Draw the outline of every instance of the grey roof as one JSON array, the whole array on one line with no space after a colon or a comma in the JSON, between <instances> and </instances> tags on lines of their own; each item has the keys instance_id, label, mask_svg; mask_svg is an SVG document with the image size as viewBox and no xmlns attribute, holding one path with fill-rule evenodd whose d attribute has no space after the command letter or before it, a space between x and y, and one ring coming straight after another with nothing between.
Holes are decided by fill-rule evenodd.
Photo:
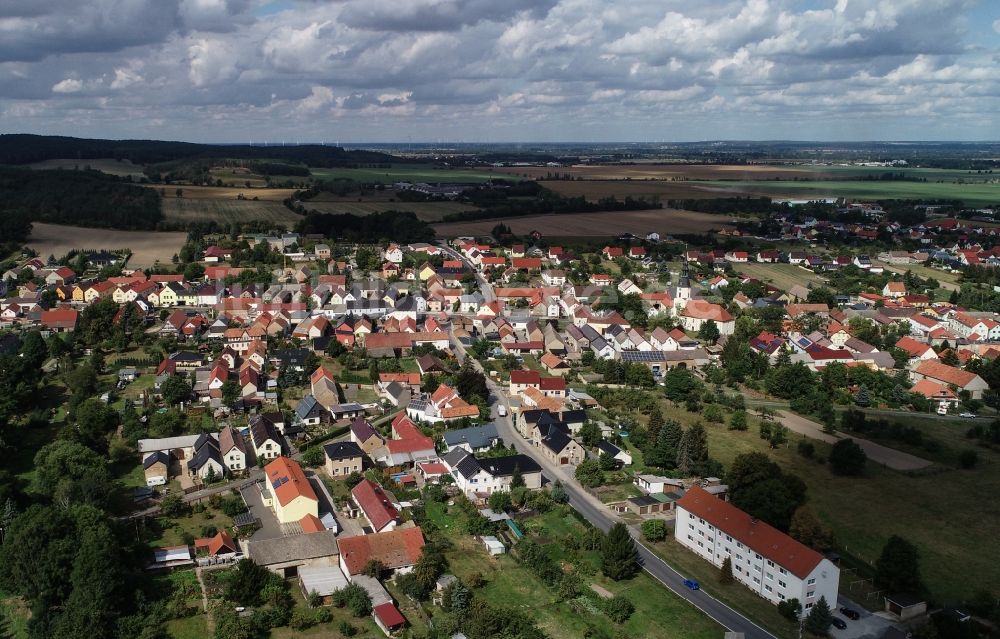
<instances>
[{"instance_id":1,"label":"grey roof","mask_svg":"<svg viewBox=\"0 0 1000 639\"><path fill-rule=\"evenodd\" d=\"M252 440L254 447L256 448L269 439L280 444L273 422L261 415L256 415L249 421L249 427Z\"/></svg>"},{"instance_id":2,"label":"grey roof","mask_svg":"<svg viewBox=\"0 0 1000 639\"><path fill-rule=\"evenodd\" d=\"M351 576L351 582L361 586L369 595L373 607L386 603L394 603L391 596L388 592L377 579L362 574Z\"/></svg>"},{"instance_id":3,"label":"grey roof","mask_svg":"<svg viewBox=\"0 0 1000 639\"><path fill-rule=\"evenodd\" d=\"M474 449L490 447L499 436L495 425L491 423L483 426L472 427L451 431L446 431L443 435L443 439L448 446L456 446L465 443Z\"/></svg>"},{"instance_id":4,"label":"grey roof","mask_svg":"<svg viewBox=\"0 0 1000 639\"><path fill-rule=\"evenodd\" d=\"M527 456L522 454L501 457L487 458L482 460L478 460L483 469L494 476L508 476L513 474L515 468L518 468L522 473L541 472L541 468L534 460Z\"/></svg>"},{"instance_id":5,"label":"grey roof","mask_svg":"<svg viewBox=\"0 0 1000 639\"><path fill-rule=\"evenodd\" d=\"M450 468L456 468L459 463L467 456L471 456L468 452L461 448L457 448L451 451L450 451L442 457L442 461Z\"/></svg>"},{"instance_id":6,"label":"grey roof","mask_svg":"<svg viewBox=\"0 0 1000 639\"><path fill-rule=\"evenodd\" d=\"M572 441L571 437L559 428L551 427L548 432L541 440L541 444L545 446L555 453L561 453Z\"/></svg>"},{"instance_id":7,"label":"grey roof","mask_svg":"<svg viewBox=\"0 0 1000 639\"><path fill-rule=\"evenodd\" d=\"M601 451L610 455L613 457L617 455L623 451L621 449L610 442L606 440L602 440L596 445Z\"/></svg>"},{"instance_id":8,"label":"grey roof","mask_svg":"<svg viewBox=\"0 0 1000 639\"><path fill-rule=\"evenodd\" d=\"M321 406L316 398L313 395L309 394L303 397L296 406L295 411L299 419L305 419L317 412L321 412L325 409Z\"/></svg>"},{"instance_id":9,"label":"grey roof","mask_svg":"<svg viewBox=\"0 0 1000 639\"><path fill-rule=\"evenodd\" d=\"M342 441L325 444L322 448L328 459L348 459L358 457L363 457L364 453L358 444L352 441Z\"/></svg>"},{"instance_id":10,"label":"grey roof","mask_svg":"<svg viewBox=\"0 0 1000 639\"><path fill-rule=\"evenodd\" d=\"M160 461L169 467L169 453L164 451L156 451L145 457L143 464L144 471Z\"/></svg>"},{"instance_id":11,"label":"grey roof","mask_svg":"<svg viewBox=\"0 0 1000 639\"><path fill-rule=\"evenodd\" d=\"M457 466L456 470L464 477L468 479L474 476L483 470L478 461L473 455L467 455L461 459Z\"/></svg>"},{"instance_id":12,"label":"grey roof","mask_svg":"<svg viewBox=\"0 0 1000 639\"><path fill-rule=\"evenodd\" d=\"M340 589L346 587L349 583L340 568L336 566L304 566L299 568L298 575L303 591L307 593L316 593L321 596L327 596Z\"/></svg>"},{"instance_id":13,"label":"grey roof","mask_svg":"<svg viewBox=\"0 0 1000 639\"><path fill-rule=\"evenodd\" d=\"M572 410L562 411L560 414L561 421L568 423L582 423L586 421L586 411L577 409L579 410Z\"/></svg>"},{"instance_id":14,"label":"grey roof","mask_svg":"<svg viewBox=\"0 0 1000 639\"><path fill-rule=\"evenodd\" d=\"M360 417L352 421L350 428L355 437L362 442L366 441L373 436L378 436L373 426L368 421Z\"/></svg>"},{"instance_id":15,"label":"grey roof","mask_svg":"<svg viewBox=\"0 0 1000 639\"><path fill-rule=\"evenodd\" d=\"M294 535L262 540L251 540L247 541L249 557L254 560L257 564L266 566L274 564L304 562L308 560L337 556L338 549L334 533L330 531L323 531L314 533Z\"/></svg>"},{"instance_id":16,"label":"grey roof","mask_svg":"<svg viewBox=\"0 0 1000 639\"><path fill-rule=\"evenodd\" d=\"M218 443L214 438L203 435L205 439L196 444L196 451L193 458L188 463L188 469L199 470L212 459L222 467L222 457L218 447Z\"/></svg>"}]
</instances>

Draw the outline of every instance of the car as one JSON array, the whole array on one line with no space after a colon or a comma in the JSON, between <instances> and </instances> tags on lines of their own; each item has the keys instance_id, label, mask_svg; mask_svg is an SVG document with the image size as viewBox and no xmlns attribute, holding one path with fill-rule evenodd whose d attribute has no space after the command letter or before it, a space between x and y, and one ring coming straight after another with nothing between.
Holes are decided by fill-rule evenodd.
<instances>
[{"instance_id":1,"label":"car","mask_svg":"<svg viewBox=\"0 0 1000 639\"><path fill-rule=\"evenodd\" d=\"M977 415L973 413L966 412L960 414L961 419L962 418L969 419L973 419L977 417Z\"/></svg>"},{"instance_id":2,"label":"car","mask_svg":"<svg viewBox=\"0 0 1000 639\"><path fill-rule=\"evenodd\" d=\"M853 620L857 620L860 618L860 614L857 611L847 607L841 607L839 610L841 614L849 619Z\"/></svg>"},{"instance_id":3,"label":"car","mask_svg":"<svg viewBox=\"0 0 1000 639\"><path fill-rule=\"evenodd\" d=\"M843 630L847 628L847 623L842 620L836 617L832 618L831 624L838 629Z\"/></svg>"},{"instance_id":4,"label":"car","mask_svg":"<svg viewBox=\"0 0 1000 639\"><path fill-rule=\"evenodd\" d=\"M691 579L687 579L682 583L688 588L694 591L700 590L700 584L695 580Z\"/></svg>"}]
</instances>

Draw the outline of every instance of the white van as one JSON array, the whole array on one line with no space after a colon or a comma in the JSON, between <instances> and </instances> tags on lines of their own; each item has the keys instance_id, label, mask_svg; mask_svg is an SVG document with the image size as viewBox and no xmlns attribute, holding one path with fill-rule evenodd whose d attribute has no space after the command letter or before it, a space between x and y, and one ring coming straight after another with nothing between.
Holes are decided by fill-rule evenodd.
<instances>
[{"instance_id":1,"label":"white van","mask_svg":"<svg viewBox=\"0 0 1000 639\"><path fill-rule=\"evenodd\" d=\"M499 405L497 411L499 416L504 417L507 415L507 410L506 406L502 405Z\"/></svg>"}]
</instances>

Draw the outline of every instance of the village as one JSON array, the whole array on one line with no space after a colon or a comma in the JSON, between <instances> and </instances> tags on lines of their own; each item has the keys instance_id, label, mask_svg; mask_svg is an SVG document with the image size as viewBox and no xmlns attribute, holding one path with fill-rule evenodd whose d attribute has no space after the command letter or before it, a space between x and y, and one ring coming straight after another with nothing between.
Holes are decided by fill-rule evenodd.
<instances>
[{"instance_id":1,"label":"village","mask_svg":"<svg viewBox=\"0 0 1000 639\"><path fill-rule=\"evenodd\" d=\"M899 637L927 611L921 592L890 591L852 603L836 549L801 535L784 517L741 510L752 484L735 485L707 442L706 427L742 431L753 421L772 449L832 444L828 457L834 475L861 475L866 462L904 472L929 466L918 448L894 446L885 416L963 417L989 436L980 413L996 414L993 362L1000 356L1000 315L962 304L958 286L941 286L956 267L996 265L1000 252L977 243L986 230L967 220L942 219L911 228L878 224L877 206L861 207L873 224L849 226L802 220L787 223L781 239L805 248L697 249L658 235L624 237L593 249L560 247L541 237L460 238L432 243L355 245L289 232L191 235L178 273L131 270L123 253L101 249L58 260L29 255L2 276L0 294L0 350L17 355L37 335L46 341L45 370L67 372L85 363L93 378L88 387L123 426L106 436L128 466L128 519L143 527L166 517L177 526L149 537L169 542L151 549L146 570L197 573L205 613L225 589L219 575L262 568L284 580L310 608L349 606L389 637L428 627L425 600L440 603L466 587L441 561L441 523L429 514L462 513L477 552L487 559L518 552L545 512L562 508L611 539L622 526L635 564L724 626L758 638L795 632L799 619L823 615L833 637ZM735 611L701 595L699 582L671 570L657 546L666 537L745 588L767 611ZM829 234L865 238L869 232L904 235L922 248L879 253L815 248ZM247 622L257 596L236 607L215 610L214 627ZM783 287L740 271L749 264L804 283ZM307 627L331 618L297 609L293 621ZM204 512L225 511L225 517L206 524Z\"/></svg>"}]
</instances>

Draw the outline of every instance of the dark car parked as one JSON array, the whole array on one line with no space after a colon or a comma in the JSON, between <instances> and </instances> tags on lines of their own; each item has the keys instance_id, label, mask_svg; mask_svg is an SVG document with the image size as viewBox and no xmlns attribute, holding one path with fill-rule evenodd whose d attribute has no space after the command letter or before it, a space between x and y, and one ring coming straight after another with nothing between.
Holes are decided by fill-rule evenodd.
<instances>
[{"instance_id":1,"label":"dark car parked","mask_svg":"<svg viewBox=\"0 0 1000 639\"><path fill-rule=\"evenodd\" d=\"M838 618L834 617L832 620L832 625L838 629L842 630L847 628L847 623L842 620Z\"/></svg>"},{"instance_id":2,"label":"dark car parked","mask_svg":"<svg viewBox=\"0 0 1000 639\"><path fill-rule=\"evenodd\" d=\"M858 620L861 614L854 610L847 607L841 607L839 611L844 616L852 620Z\"/></svg>"}]
</instances>

